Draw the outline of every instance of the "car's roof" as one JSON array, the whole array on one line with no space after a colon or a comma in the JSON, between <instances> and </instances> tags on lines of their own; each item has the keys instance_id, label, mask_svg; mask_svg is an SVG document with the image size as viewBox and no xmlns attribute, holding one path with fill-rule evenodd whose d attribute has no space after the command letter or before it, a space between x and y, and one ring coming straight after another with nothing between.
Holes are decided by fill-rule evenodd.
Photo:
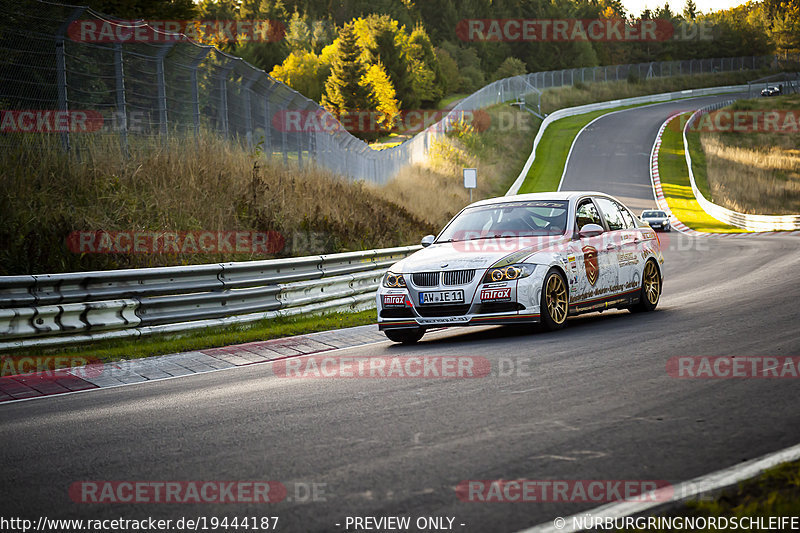
<instances>
[{"instance_id":1,"label":"car's roof","mask_svg":"<svg viewBox=\"0 0 800 533\"><path fill-rule=\"evenodd\" d=\"M579 198L588 195L610 197L607 194L593 191L560 191L554 192L533 193L513 195L486 199L473 203L468 207L489 205L501 203L529 201L534 200L570 200Z\"/></svg>"},{"instance_id":2,"label":"car's roof","mask_svg":"<svg viewBox=\"0 0 800 533\"><path fill-rule=\"evenodd\" d=\"M644 210L643 213L659 213L662 215L666 216L666 212L664 210L658 209L647 209L649 210Z\"/></svg>"}]
</instances>

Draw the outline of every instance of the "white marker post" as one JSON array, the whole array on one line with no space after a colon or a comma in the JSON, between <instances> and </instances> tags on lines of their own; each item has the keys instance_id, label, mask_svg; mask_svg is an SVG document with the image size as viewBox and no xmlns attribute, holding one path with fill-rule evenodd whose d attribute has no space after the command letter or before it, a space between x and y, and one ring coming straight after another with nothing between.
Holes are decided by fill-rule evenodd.
<instances>
[{"instance_id":1,"label":"white marker post","mask_svg":"<svg viewBox=\"0 0 800 533\"><path fill-rule=\"evenodd\" d=\"M477 168L464 168L463 171L464 187L469 189L470 195L470 203L472 203L472 190L477 187Z\"/></svg>"}]
</instances>

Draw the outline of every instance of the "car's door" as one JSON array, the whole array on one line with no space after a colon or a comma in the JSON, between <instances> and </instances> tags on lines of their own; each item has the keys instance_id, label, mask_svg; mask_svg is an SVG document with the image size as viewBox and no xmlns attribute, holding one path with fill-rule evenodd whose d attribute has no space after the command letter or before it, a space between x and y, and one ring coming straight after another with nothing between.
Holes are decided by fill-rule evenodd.
<instances>
[{"instance_id":1,"label":"car's door","mask_svg":"<svg viewBox=\"0 0 800 533\"><path fill-rule=\"evenodd\" d=\"M606 248L608 252L610 262L616 266L617 272L616 284L611 285L609 295L628 293L638 286L638 281L635 276L639 268L640 254L639 232L634 229L634 223L632 217L625 207L610 199L603 197L597 197L596 202L609 229L606 240Z\"/></svg>"},{"instance_id":2,"label":"car's door","mask_svg":"<svg viewBox=\"0 0 800 533\"><path fill-rule=\"evenodd\" d=\"M606 230L606 226L597 207L591 198L583 198L576 203L574 234L577 238L573 239L569 244L567 257L571 291L570 298L571 303L576 304L578 312L603 305L603 299L608 295L611 286L617 281L617 267L611 262L605 246L605 233L591 237L579 237L580 229L589 224L595 224Z\"/></svg>"}]
</instances>

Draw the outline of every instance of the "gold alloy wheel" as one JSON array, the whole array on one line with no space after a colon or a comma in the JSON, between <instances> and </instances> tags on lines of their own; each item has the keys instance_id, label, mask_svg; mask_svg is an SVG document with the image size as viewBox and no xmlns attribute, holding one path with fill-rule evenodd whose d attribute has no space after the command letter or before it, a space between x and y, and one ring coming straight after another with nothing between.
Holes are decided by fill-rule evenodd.
<instances>
[{"instance_id":1,"label":"gold alloy wheel","mask_svg":"<svg viewBox=\"0 0 800 533\"><path fill-rule=\"evenodd\" d=\"M560 325L565 321L567 314L567 293L564 281L558 274L552 274L547 281L546 292L546 302L550 317L555 323Z\"/></svg>"},{"instance_id":2,"label":"gold alloy wheel","mask_svg":"<svg viewBox=\"0 0 800 533\"><path fill-rule=\"evenodd\" d=\"M644 286L646 298L651 305L657 304L660 296L661 284L657 268L653 261L648 261L644 270Z\"/></svg>"}]
</instances>

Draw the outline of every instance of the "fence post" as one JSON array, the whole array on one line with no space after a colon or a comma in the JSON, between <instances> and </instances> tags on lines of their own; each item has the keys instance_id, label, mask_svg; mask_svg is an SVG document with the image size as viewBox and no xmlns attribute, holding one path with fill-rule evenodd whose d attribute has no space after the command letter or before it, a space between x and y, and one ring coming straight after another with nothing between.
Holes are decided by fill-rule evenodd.
<instances>
[{"instance_id":1,"label":"fence post","mask_svg":"<svg viewBox=\"0 0 800 533\"><path fill-rule=\"evenodd\" d=\"M263 98L264 120L264 153L269 154L269 158L271 161L272 155L271 130L272 116L270 113L270 104L269 100L271 93L275 90L279 83L269 78L272 83L266 90Z\"/></svg>"},{"instance_id":2,"label":"fence post","mask_svg":"<svg viewBox=\"0 0 800 533\"><path fill-rule=\"evenodd\" d=\"M166 85L164 67L164 58L173 46L175 42L170 42L162 45L159 49L156 55L156 70L158 90L159 127L160 134L162 138L162 144L166 145L168 132L167 111Z\"/></svg>"},{"instance_id":3,"label":"fence post","mask_svg":"<svg viewBox=\"0 0 800 533\"><path fill-rule=\"evenodd\" d=\"M244 82L243 86L244 92L245 111L244 116L245 121L246 139L249 150L252 149L253 145L252 110L251 105L251 93L253 84L260 79L264 72L256 70L254 70Z\"/></svg>"},{"instance_id":4,"label":"fence post","mask_svg":"<svg viewBox=\"0 0 800 533\"><path fill-rule=\"evenodd\" d=\"M200 49L197 56L195 56L190 65L191 71L191 87L193 114L193 123L195 136L195 140L199 139L200 131L200 113L199 90L198 69L200 64L205 58L213 47L209 46L205 46Z\"/></svg>"},{"instance_id":5,"label":"fence post","mask_svg":"<svg viewBox=\"0 0 800 533\"><path fill-rule=\"evenodd\" d=\"M228 118L227 93L227 81L228 75L234 66L233 62L228 62L215 76L220 94L220 103L219 116L223 135L227 138L229 137Z\"/></svg>"},{"instance_id":6,"label":"fence post","mask_svg":"<svg viewBox=\"0 0 800 533\"><path fill-rule=\"evenodd\" d=\"M67 92L67 82L66 63L64 45L65 47L65 35L69 25L83 14L85 7L76 7L71 14L60 26L56 35L56 57L57 79L58 110L65 113L68 111ZM62 147L65 151L70 151L70 140L68 131L62 131L60 135Z\"/></svg>"},{"instance_id":7,"label":"fence post","mask_svg":"<svg viewBox=\"0 0 800 533\"><path fill-rule=\"evenodd\" d=\"M127 111L124 80L123 51L121 43L115 43L113 47L114 52L116 105L120 120L120 141L122 153L125 158L129 158L129 152L127 135L128 131L127 116Z\"/></svg>"}]
</instances>

